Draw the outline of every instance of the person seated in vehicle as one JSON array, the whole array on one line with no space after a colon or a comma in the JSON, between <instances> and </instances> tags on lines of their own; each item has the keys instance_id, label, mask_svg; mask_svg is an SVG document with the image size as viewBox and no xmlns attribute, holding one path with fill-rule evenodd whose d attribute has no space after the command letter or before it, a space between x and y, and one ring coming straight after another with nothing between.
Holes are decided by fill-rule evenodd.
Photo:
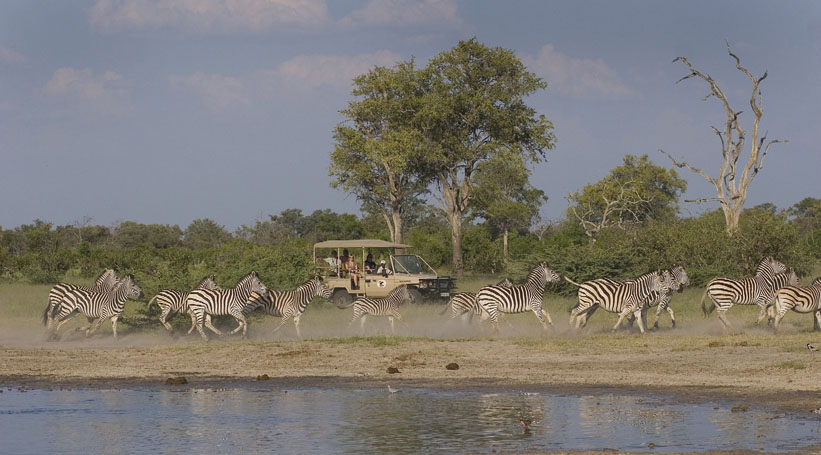
<instances>
[{"instance_id":1,"label":"person seated in vehicle","mask_svg":"<svg viewBox=\"0 0 821 455\"><path fill-rule=\"evenodd\" d=\"M358 264L356 264L354 255L348 255L348 261L345 265L345 268L351 278L352 289L359 289L359 273Z\"/></svg>"},{"instance_id":2,"label":"person seated in vehicle","mask_svg":"<svg viewBox=\"0 0 821 455\"><path fill-rule=\"evenodd\" d=\"M375 273L377 268L376 264L373 259L373 255L369 253L364 263L364 269L365 273L369 273L371 274Z\"/></svg>"},{"instance_id":3,"label":"person seated in vehicle","mask_svg":"<svg viewBox=\"0 0 821 455\"><path fill-rule=\"evenodd\" d=\"M378 274L380 274L384 276L388 276L394 272L386 265L386 261L385 260L381 260L378 268L376 272Z\"/></svg>"},{"instance_id":4,"label":"person seated in vehicle","mask_svg":"<svg viewBox=\"0 0 821 455\"><path fill-rule=\"evenodd\" d=\"M334 275L338 275L340 262L337 256L337 251L333 250L328 258L325 258L325 262L330 266L331 274Z\"/></svg>"}]
</instances>

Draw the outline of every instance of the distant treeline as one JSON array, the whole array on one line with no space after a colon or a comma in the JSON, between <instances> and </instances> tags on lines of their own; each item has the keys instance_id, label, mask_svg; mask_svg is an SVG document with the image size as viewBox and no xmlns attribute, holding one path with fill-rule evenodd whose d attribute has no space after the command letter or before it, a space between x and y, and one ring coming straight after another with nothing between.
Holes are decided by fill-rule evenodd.
<instances>
[{"instance_id":1,"label":"distant treeline","mask_svg":"<svg viewBox=\"0 0 821 455\"><path fill-rule=\"evenodd\" d=\"M205 274L216 274L219 284L229 286L246 273L255 269L270 287L288 289L308 278L313 271L312 244L326 239L390 238L379 217L361 217L324 210L305 215L298 209L290 209L252 226L242 226L233 233L209 219L197 219L184 230L175 225L143 224L127 221L114 226L56 226L40 220L11 229L0 229L0 277L49 284L74 276L92 277L108 266L134 275L148 297L162 288L188 289ZM751 274L760 258L770 255L795 268L800 277L811 273L821 255L821 213L811 204L809 210L777 211L770 203L744 211L739 234L728 238L722 213L718 210L696 217L653 220L630 226L606 228L592 245L582 228L569 220L532 230L510 233L510 260L503 259L501 233L490 224L476 220L464 226L463 251L467 271L489 273L522 279L531 264L545 259L553 269L578 281L599 277L634 277L650 270L681 264L687 268L694 286L703 285L714 276L741 276ZM434 267L447 274L451 257L450 230L445 220L431 211L410 223L405 240Z\"/></svg>"}]
</instances>

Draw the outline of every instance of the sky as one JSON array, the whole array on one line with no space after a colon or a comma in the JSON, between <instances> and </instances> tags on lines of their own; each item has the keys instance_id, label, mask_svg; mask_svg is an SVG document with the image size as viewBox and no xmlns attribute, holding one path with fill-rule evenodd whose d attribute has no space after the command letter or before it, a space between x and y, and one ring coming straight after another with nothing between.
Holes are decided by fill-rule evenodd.
<instances>
[{"instance_id":1,"label":"sky","mask_svg":"<svg viewBox=\"0 0 821 455\"><path fill-rule=\"evenodd\" d=\"M684 56L699 70L712 76L726 93L749 135L752 129L751 84L728 55L725 39L753 75L769 74L761 85L764 107L761 129L772 139L790 140L772 147L748 194L747 208L768 201L784 209L806 197L821 197L819 135L821 92L821 1L499 1L477 0L79 0L75 1L7 0L0 2L0 226L8 229L40 219L59 225L84 223L111 225L124 221L186 226L196 218L209 218L231 230L291 208L360 213L357 199L331 187L328 172L333 128L345 119L339 113L351 100L352 78L373 68L415 58L418 65L472 37L487 46L511 49L529 70L547 82L547 88L528 97L527 103L554 123L557 145L532 170L531 183L546 192L543 221L563 219L569 194L606 176L626 155L648 155L658 166L673 167L660 148L715 176L721 163L720 143L710 127L723 125L724 109L714 98L704 100L710 87L698 78L675 83L689 72L675 57ZM698 174L679 169L689 186L681 200L715 196L715 189ZM718 208L717 203L681 203L681 215L690 216Z\"/></svg>"}]
</instances>

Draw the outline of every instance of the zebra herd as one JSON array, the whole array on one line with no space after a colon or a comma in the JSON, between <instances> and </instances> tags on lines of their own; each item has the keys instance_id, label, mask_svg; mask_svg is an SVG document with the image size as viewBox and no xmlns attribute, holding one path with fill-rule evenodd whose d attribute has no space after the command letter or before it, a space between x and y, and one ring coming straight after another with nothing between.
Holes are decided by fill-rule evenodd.
<instances>
[{"instance_id":1,"label":"zebra herd","mask_svg":"<svg viewBox=\"0 0 821 455\"><path fill-rule=\"evenodd\" d=\"M451 317L480 315L482 321L489 321L498 332L498 319L504 315L532 311L545 330L554 323L542 303L546 285L564 280L578 287L578 302L570 311L570 325L580 330L599 308L619 315L614 331L626 320L630 324L637 320L640 331L645 333L647 310L657 306L654 327L658 327L659 316L666 309L675 328L675 316L670 304L673 292L690 285L689 277L682 266L650 272L634 279L618 281L607 278L594 279L580 284L551 270L544 262L533 267L522 285L515 285L509 280L483 287L476 293L453 294L449 302ZM208 340L205 327L218 335L224 334L211 323L211 316L231 315L238 325L230 334L247 333L247 319L256 309L281 319L277 331L289 320L293 320L297 336L301 336L299 326L300 318L313 298L331 299L331 291L320 277L315 277L288 291L268 289L254 271L240 279L234 288L224 289L218 286L213 275L202 278L191 292L164 289L148 301L148 306L156 301L161 310L160 321L169 332L174 332L166 318L175 313L188 313L192 322L188 335L196 329L204 340ZM715 310L725 328L731 327L724 314L735 304L747 305L756 304L761 308L756 324L767 317L776 329L786 312L813 313L816 330L821 326L821 277L806 287L800 287L795 272L769 256L760 262L754 276L740 279L716 278L710 281L701 300L702 310L706 317ZM105 269L89 288L60 282L51 289L43 316L48 338L55 339L60 327L81 312L91 325L82 329L90 336L106 319L111 319L113 334L117 338L117 323L127 299L141 297L142 291L131 275L120 276L112 269ZM400 286L383 298L358 297L353 303L353 314L348 326L359 320L362 330L367 316L387 316L394 331L394 320L403 321L398 307L413 298L406 286Z\"/></svg>"}]
</instances>

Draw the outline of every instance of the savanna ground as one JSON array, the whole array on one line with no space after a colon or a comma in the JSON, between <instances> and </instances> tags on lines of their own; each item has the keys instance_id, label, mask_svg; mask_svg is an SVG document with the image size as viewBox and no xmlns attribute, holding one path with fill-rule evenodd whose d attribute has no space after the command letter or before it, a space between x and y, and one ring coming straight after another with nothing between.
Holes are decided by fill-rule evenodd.
<instances>
[{"instance_id":1,"label":"savanna ground","mask_svg":"<svg viewBox=\"0 0 821 455\"><path fill-rule=\"evenodd\" d=\"M113 339L108 321L90 339L74 329L86 324L81 316L61 328L61 341L45 341L41 318L50 286L0 282L0 385L46 388L57 386L113 388L163 383L169 377L184 376L193 385L239 386L264 374L283 386L382 386L386 384L461 390L527 390L579 394L617 393L670 395L683 402L722 402L728 406L765 408L814 417L810 412L821 407L821 352L809 352L806 343L821 345L821 332L813 332L811 316L788 313L777 334L765 325L754 326L758 307L733 307L727 314L735 328L726 332L714 314L704 319L699 304L704 288L689 289L673 296L677 327L672 329L666 312L662 314L660 328L642 336L635 327L610 334L616 315L599 310L584 331L578 332L568 326L568 311L575 299L546 294L545 303L555 325L544 332L532 313L507 316L511 326L501 321L498 335L474 320L472 324L440 314L443 305L404 305L400 310L406 320L397 326L396 336L392 336L386 318L368 318L363 334L357 324L347 328L353 309L341 310L328 303L313 302L301 319L302 339L298 339L290 321L277 333L271 333L280 319L259 315L250 320L248 340L235 337L215 338L207 344L196 334L182 336L189 324L188 316L176 316L179 337L172 337L160 326L138 330L120 324L118 340ZM463 279L459 291L473 290L499 277ZM144 302L132 302L126 304L126 312L133 315ZM233 328L233 319L226 319L221 328ZM459 365L458 371L444 368L453 361ZM400 373L388 374L387 368L395 367ZM647 315L651 326L656 309Z\"/></svg>"}]
</instances>

